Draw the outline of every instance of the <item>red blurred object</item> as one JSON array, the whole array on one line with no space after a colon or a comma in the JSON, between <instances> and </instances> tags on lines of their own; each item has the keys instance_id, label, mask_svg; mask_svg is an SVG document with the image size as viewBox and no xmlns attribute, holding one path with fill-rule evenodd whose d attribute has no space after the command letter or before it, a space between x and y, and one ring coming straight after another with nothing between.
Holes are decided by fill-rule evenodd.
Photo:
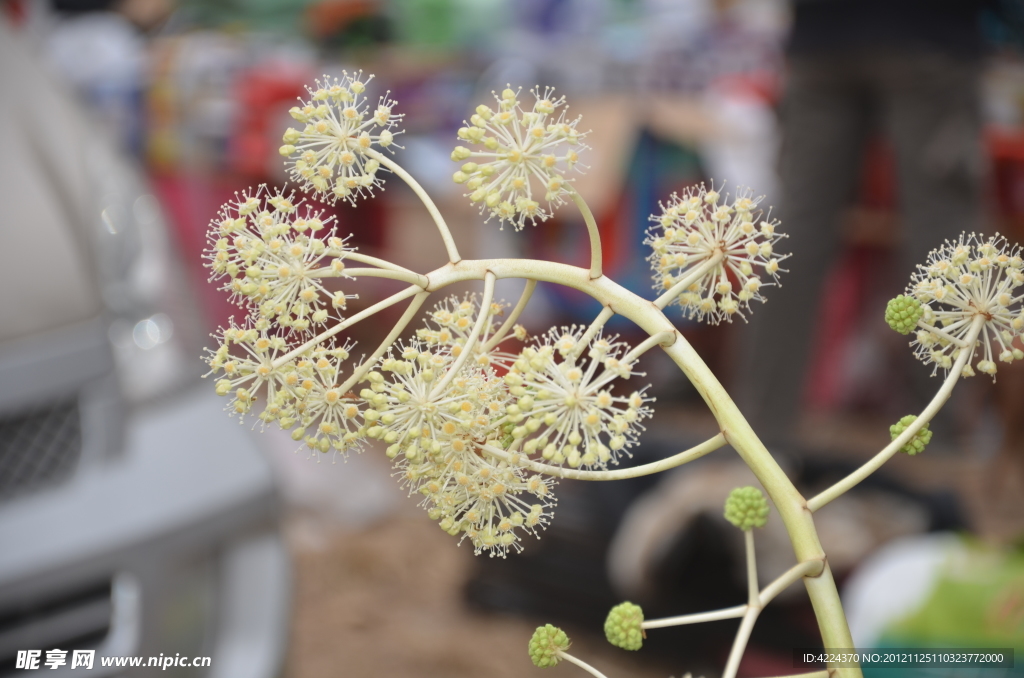
<instances>
[{"instance_id":1,"label":"red blurred object","mask_svg":"<svg viewBox=\"0 0 1024 678\"><path fill-rule=\"evenodd\" d=\"M233 171L246 176L261 179L267 178L267 159L276 156L276 149L280 142L279 135L271 133L276 126L277 116L285 106L290 107L305 91L305 84L312 80L311 74L304 69L285 66L277 67L262 65L240 74L236 84L235 99L239 104L239 116L237 122L237 133L231 141L231 163Z\"/></svg>"}]
</instances>

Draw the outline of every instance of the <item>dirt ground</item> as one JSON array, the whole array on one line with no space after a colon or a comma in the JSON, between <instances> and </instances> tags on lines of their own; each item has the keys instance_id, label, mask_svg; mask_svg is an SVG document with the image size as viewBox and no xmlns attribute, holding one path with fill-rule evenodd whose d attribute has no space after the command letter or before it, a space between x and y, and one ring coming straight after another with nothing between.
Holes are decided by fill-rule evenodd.
<instances>
[{"instance_id":1,"label":"dirt ground","mask_svg":"<svg viewBox=\"0 0 1024 678\"><path fill-rule=\"evenodd\" d=\"M473 613L462 604L461 588L471 566L472 550L454 545L453 540L424 516L402 511L367 529L355 531L336 530L310 539L309 531L323 528L309 525L310 516L293 516L290 525L296 571L295 611L286 674L287 678L460 678L586 675L578 668L565 664L542 671L531 664L526 647L532 632L542 621ZM638 666L635 656L566 629L573 641L572 652L606 672L609 677L666 678L672 671Z\"/></svg>"},{"instance_id":2,"label":"dirt ground","mask_svg":"<svg viewBox=\"0 0 1024 678\"><path fill-rule=\"evenodd\" d=\"M567 664L541 671L531 664L525 647L535 627L546 620L478 614L463 604L462 588L472 568L472 549L459 547L395 487L386 511L356 527L302 507L293 509L286 525L295 563L295 595L291 643L285 670L286 678L433 678L583 676L582 670ZM1005 540L1024 532L1024 502L1018 500L1024 488L1004 487L993 493L993 485L1015 484L1000 475L992 457L972 451L969 447L954 454L938 452L913 459L900 454L885 469L914 487L952 489L959 497L977 533L992 540ZM640 656L609 646L600 636L600 628L589 634L577 629L565 628L573 640L572 652L614 678L681 678L687 667L651 666ZM811 421L804 436L808 443L854 459L865 459L888 440L885 422ZM698 414L682 412L672 419L696 430L715 426ZM357 470L351 463L335 469L344 477ZM379 477L366 480L388 482L387 469L381 466Z\"/></svg>"}]
</instances>

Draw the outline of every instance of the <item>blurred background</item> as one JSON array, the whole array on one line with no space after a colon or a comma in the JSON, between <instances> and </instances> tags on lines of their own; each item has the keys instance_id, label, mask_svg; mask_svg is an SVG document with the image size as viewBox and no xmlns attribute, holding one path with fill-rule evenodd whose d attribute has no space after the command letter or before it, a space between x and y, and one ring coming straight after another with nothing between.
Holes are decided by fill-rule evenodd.
<instances>
[{"instance_id":1,"label":"blurred background","mask_svg":"<svg viewBox=\"0 0 1024 678\"><path fill-rule=\"evenodd\" d=\"M883 321L883 310L927 252L966 228L1024 241L1024 2L1004 0L1 0L0 16L0 187L4 260L0 268L0 676L11 674L18 649L97 649L98 655L211 655L211 669L170 668L166 675L250 677L531 675L525 644L537 623L563 624L580 656L613 676L718 676L736 628L733 621L654 632L636 655L609 647L600 633L608 608L625 598L642 604L648 618L733 606L744 597L742 540L720 515L728 490L755 480L729 449L663 476L605 485L562 482L553 526L506 561L475 557L436 527L392 479L386 458L372 451L348 459L298 450L288 435L229 419L202 374L207 335L238 312L209 282L201 258L207 226L221 204L252 185L288 183L278 150L291 106L314 78L348 69L376 74L369 95L390 91L405 119L396 159L432 193L466 257L525 256L587 265L585 226L570 209L521 234L486 223L450 179L455 132L474 107L508 84L556 86L590 132L576 185L598 218L608 275L637 293L651 293L643 235L660 200L701 182L751 187L783 222L791 272L750 322L706 328L680 319L678 325L731 391L801 490L811 494L853 469L888 442L888 425L921 407L938 384ZM998 381L966 380L933 426L935 437L924 457L900 457L815 517L860 647L986 646L1024 648L1024 370L1000 366ZM392 177L376 199L326 207L359 250L426 273L447 261L431 221L411 191ZM658 403L634 463L665 457L718 432L698 395L664 357L651 352L643 360ZM762 615L739 675L792 674L792 648L818 645L813 613L797 586ZM554 324L589 323L600 308L576 294L541 284L522 322L536 335ZM792 564L792 551L777 518L757 537L762 580L769 581ZM393 282L361 280L356 310L386 295ZM362 345L376 345L389 318L351 330ZM497 293L514 303L522 283L502 280ZM633 342L635 329L612 321L609 328Z\"/></svg>"}]
</instances>

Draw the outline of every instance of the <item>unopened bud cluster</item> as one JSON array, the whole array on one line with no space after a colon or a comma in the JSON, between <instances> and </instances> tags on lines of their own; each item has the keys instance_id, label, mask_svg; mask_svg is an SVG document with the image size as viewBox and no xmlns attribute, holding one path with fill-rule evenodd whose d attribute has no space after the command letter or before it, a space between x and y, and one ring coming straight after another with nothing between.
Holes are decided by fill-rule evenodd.
<instances>
[{"instance_id":1,"label":"unopened bud cluster","mask_svg":"<svg viewBox=\"0 0 1024 678\"><path fill-rule=\"evenodd\" d=\"M641 607L630 602L623 602L616 606L609 612L604 625L604 629L607 640L612 644L623 649L635 651L641 649L645 635L642 625L644 618Z\"/></svg>"},{"instance_id":2,"label":"unopened bud cluster","mask_svg":"<svg viewBox=\"0 0 1024 678\"><path fill-rule=\"evenodd\" d=\"M923 452L926 447L931 440L933 433L929 428L929 424L925 423L919 431L904 445L899 450L912 456ZM917 415L906 415L895 424L889 427L892 440L896 440L907 428L917 420Z\"/></svg>"},{"instance_id":3,"label":"unopened bud cluster","mask_svg":"<svg viewBox=\"0 0 1024 678\"><path fill-rule=\"evenodd\" d=\"M528 644L528 651L531 659L535 665L541 668L553 667L561 661L560 653L568 649L570 642L564 631L550 624L547 624L536 629Z\"/></svg>"},{"instance_id":4,"label":"unopened bud cluster","mask_svg":"<svg viewBox=\"0 0 1024 678\"><path fill-rule=\"evenodd\" d=\"M769 513L769 506L766 498L761 490L756 487L748 486L732 490L726 501L724 513L725 518L736 527L745 531L757 527L762 527L766 524Z\"/></svg>"}]
</instances>

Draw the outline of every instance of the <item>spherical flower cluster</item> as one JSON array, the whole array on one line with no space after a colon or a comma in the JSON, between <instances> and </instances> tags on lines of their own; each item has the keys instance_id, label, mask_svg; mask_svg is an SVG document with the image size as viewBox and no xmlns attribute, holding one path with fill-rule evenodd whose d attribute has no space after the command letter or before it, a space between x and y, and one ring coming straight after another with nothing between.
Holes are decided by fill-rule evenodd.
<instances>
[{"instance_id":1,"label":"spherical flower cluster","mask_svg":"<svg viewBox=\"0 0 1024 678\"><path fill-rule=\"evenodd\" d=\"M667 204L662 204L662 214L650 216L657 225L651 228L645 242L654 249L649 258L655 272L655 289L670 290L689 280L672 300L681 306L685 316L714 324L748 312L752 300L763 301L762 288L778 283L779 263L789 255L779 255L775 250L778 241L785 236L776 231L777 221L769 219L758 206L761 199L741 190L731 203L718 192L702 185L686 190L681 196L675 193Z\"/></svg>"},{"instance_id":2,"label":"spherical flower cluster","mask_svg":"<svg viewBox=\"0 0 1024 678\"><path fill-rule=\"evenodd\" d=\"M460 300L457 296L452 296L437 304L427 320L426 327L417 331L417 338L430 346L437 346L449 350L454 358L459 356L471 333L479 313L477 295L468 294ZM480 365L509 365L516 357L512 354L500 351L498 347L507 339L513 337L521 341L527 337L525 328L520 325L515 325L510 335L495 339L508 305L502 302L493 302L488 312L490 322L485 322L483 329L473 347L474 361Z\"/></svg>"},{"instance_id":3,"label":"spherical flower cluster","mask_svg":"<svg viewBox=\"0 0 1024 678\"><path fill-rule=\"evenodd\" d=\"M320 346L309 350L299 356L282 360L288 347L283 337L274 334L267 318L258 318L252 328L241 328L234 325L220 331L218 349L209 352L208 363L212 375L219 376L215 388L218 395L231 397L230 409L240 415L250 412L262 395L266 402L258 417L264 424L275 423L285 430L292 430L292 439L303 440L310 449L326 452L333 448L342 453L361 448L365 435L362 414L354 394L341 392L337 383L341 365L349 356L352 344L334 348Z\"/></svg>"},{"instance_id":4,"label":"spherical flower cluster","mask_svg":"<svg viewBox=\"0 0 1024 678\"><path fill-rule=\"evenodd\" d=\"M521 450L528 455L538 454L549 463L587 468L607 468L608 463L614 463L634 445L643 428L641 421L653 414L647 403L652 401L640 391L624 396L613 393L616 380L642 374L634 371L635 363L624 359L625 343L597 337L586 346L582 345L583 328L552 329L534 345L523 350L504 379L516 401L507 408L512 438L523 441Z\"/></svg>"},{"instance_id":5,"label":"spherical flower cluster","mask_svg":"<svg viewBox=\"0 0 1024 678\"><path fill-rule=\"evenodd\" d=\"M912 456L922 453L932 438L933 432L929 430L929 424L926 423L905 445L900 448L900 451ZM890 427L891 440L895 440L917 419L917 415L906 415L895 424Z\"/></svg>"},{"instance_id":6,"label":"spherical flower cluster","mask_svg":"<svg viewBox=\"0 0 1024 678\"><path fill-rule=\"evenodd\" d=\"M521 550L520 532L535 534L549 522L548 508L553 504L552 480L539 475L528 475L522 466L482 455L483 445L500 446L508 394L505 385L486 365L467 363L447 386L437 389L455 359L446 349L433 349L416 341L381 360L381 370L369 374L370 387L361 393L371 408L364 413L369 426L366 434L388 444L387 455L395 460L398 472L409 491L423 495L428 514L453 536L460 534L471 541L476 551L504 557L510 549Z\"/></svg>"},{"instance_id":7,"label":"spherical flower cluster","mask_svg":"<svg viewBox=\"0 0 1024 678\"><path fill-rule=\"evenodd\" d=\"M724 515L729 522L738 528L745 531L757 527L762 527L766 524L769 513L769 506L766 498L759 488L748 486L747 487L737 488L732 491L726 501Z\"/></svg>"},{"instance_id":8,"label":"spherical flower cluster","mask_svg":"<svg viewBox=\"0 0 1024 678\"><path fill-rule=\"evenodd\" d=\"M917 299L904 295L900 295L888 302L885 314L885 320L890 327L901 334L906 335L915 329L924 312L921 304Z\"/></svg>"},{"instance_id":9,"label":"spherical flower cluster","mask_svg":"<svg viewBox=\"0 0 1024 678\"><path fill-rule=\"evenodd\" d=\"M375 146L388 149L393 143L396 132L391 130L403 116L392 112L395 104L387 95L381 97L375 110L371 114L369 100L363 95L372 76L364 80L361 72L350 74L344 71L342 78L317 80L315 88L307 88L310 99L290 109L291 116L303 125L302 129L289 128L284 135L280 153L288 159L288 170L293 179L327 200L345 199L354 204L356 197L372 191L383 183L377 175L381 163L368 152Z\"/></svg>"},{"instance_id":10,"label":"spherical flower cluster","mask_svg":"<svg viewBox=\"0 0 1024 678\"><path fill-rule=\"evenodd\" d=\"M616 606L609 612L604 625L605 636L611 644L624 649L635 651L641 649L643 641L646 635L642 627L644 616L641 607L629 602L623 602Z\"/></svg>"},{"instance_id":11,"label":"spherical flower cluster","mask_svg":"<svg viewBox=\"0 0 1024 678\"><path fill-rule=\"evenodd\" d=\"M564 631L550 624L538 627L531 638L528 645L528 652L534 664L541 668L553 667L561 661L561 653L569 648L570 642Z\"/></svg>"},{"instance_id":12,"label":"spherical flower cluster","mask_svg":"<svg viewBox=\"0 0 1024 678\"><path fill-rule=\"evenodd\" d=\"M352 295L328 290L323 283L324 278L344 277L346 254L351 251L339 237L324 237L332 218L321 219L321 214L300 203L293 203L291 194L273 193L261 186L254 190L236 195L236 199L224 205L208 232L208 246L204 255L213 280L224 281L221 289L230 293L232 300L281 327L300 332L327 321L332 310L344 309Z\"/></svg>"},{"instance_id":13,"label":"spherical flower cluster","mask_svg":"<svg viewBox=\"0 0 1024 678\"><path fill-rule=\"evenodd\" d=\"M921 303L923 312L912 345L918 358L938 369L949 370L963 349L972 353L963 369L963 376L973 376L975 368L994 377L997 371L996 360L1007 363L1024 358L1024 354L1013 342L1024 330L1024 311L1021 306L1024 266L1019 245L1010 247L1003 236L998 235L985 239L975 234L962 234L957 242L948 242L930 253L927 265L919 265L906 292ZM984 321L978 341L968 345L967 339L976 318Z\"/></svg>"},{"instance_id":14,"label":"spherical flower cluster","mask_svg":"<svg viewBox=\"0 0 1024 678\"><path fill-rule=\"evenodd\" d=\"M520 230L526 223L546 220L551 214L540 205L541 197L549 206L561 204L572 189L566 173L578 166L578 149L586 148L579 140L586 135L576 129L579 119L567 119L564 97L555 98L553 88L531 90L535 100L531 111L524 110L519 99L520 92L507 88L500 95L496 94L497 110L481 104L466 126L459 130L458 136L474 147L457 146L451 154L452 160L466 163L452 176L455 182L466 186L471 201L480 204L481 213L488 213Z\"/></svg>"}]
</instances>

